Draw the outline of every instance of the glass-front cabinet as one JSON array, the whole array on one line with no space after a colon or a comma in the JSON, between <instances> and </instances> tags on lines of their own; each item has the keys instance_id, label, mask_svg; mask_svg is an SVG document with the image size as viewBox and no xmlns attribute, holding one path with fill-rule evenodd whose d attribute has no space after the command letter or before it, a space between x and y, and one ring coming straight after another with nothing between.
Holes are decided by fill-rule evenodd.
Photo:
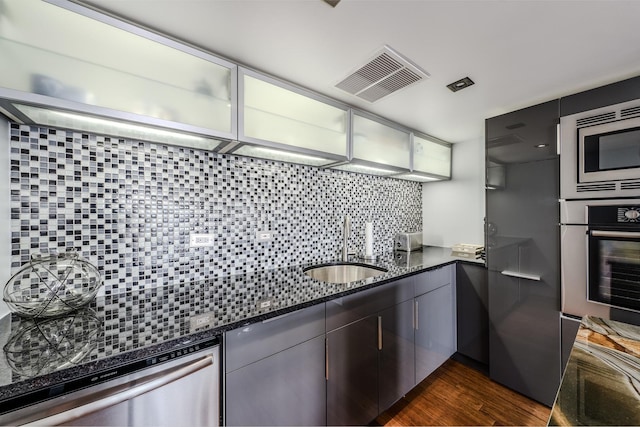
<instances>
[{"instance_id":1,"label":"glass-front cabinet","mask_svg":"<svg viewBox=\"0 0 640 427\"><path fill-rule=\"evenodd\" d=\"M147 140L234 154L423 182L451 178L451 144L415 132L396 123L292 84L237 65L199 49L107 15L69 0L0 0L0 112L18 122Z\"/></svg>"},{"instance_id":2,"label":"glass-front cabinet","mask_svg":"<svg viewBox=\"0 0 640 427\"><path fill-rule=\"evenodd\" d=\"M397 124L361 111L353 110L351 115L352 127L351 162L345 164L332 166L336 169L364 173L372 175L389 176L410 171L410 131Z\"/></svg>"},{"instance_id":3,"label":"glass-front cabinet","mask_svg":"<svg viewBox=\"0 0 640 427\"><path fill-rule=\"evenodd\" d=\"M59 0L22 0L0 2L0 97L13 101L4 108L12 115L28 119L28 110L20 105L37 105L57 108L66 111L80 112L220 138L235 138L236 120L236 65L199 50L73 3Z\"/></svg>"},{"instance_id":4,"label":"glass-front cabinet","mask_svg":"<svg viewBox=\"0 0 640 427\"><path fill-rule=\"evenodd\" d=\"M451 179L451 174L452 148L450 143L438 140L432 137L423 136L418 134L413 134L413 161L412 170L415 172L428 174L445 179Z\"/></svg>"},{"instance_id":5,"label":"glass-front cabinet","mask_svg":"<svg viewBox=\"0 0 640 427\"><path fill-rule=\"evenodd\" d=\"M348 107L319 95L244 68L239 68L239 117L238 146L233 148L233 153L237 154L322 166L348 159Z\"/></svg>"}]
</instances>

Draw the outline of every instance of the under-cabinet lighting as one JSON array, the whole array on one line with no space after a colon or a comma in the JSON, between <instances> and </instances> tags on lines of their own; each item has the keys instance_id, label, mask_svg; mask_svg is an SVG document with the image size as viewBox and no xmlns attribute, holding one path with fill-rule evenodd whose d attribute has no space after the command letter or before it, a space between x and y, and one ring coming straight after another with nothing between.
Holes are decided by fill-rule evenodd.
<instances>
[{"instance_id":1,"label":"under-cabinet lighting","mask_svg":"<svg viewBox=\"0 0 640 427\"><path fill-rule=\"evenodd\" d=\"M402 174L392 177L395 178L413 181L426 182L439 181L442 179L438 178L424 175L414 174Z\"/></svg>"},{"instance_id":2,"label":"under-cabinet lighting","mask_svg":"<svg viewBox=\"0 0 640 427\"><path fill-rule=\"evenodd\" d=\"M232 151L232 154L252 157L256 157L271 160L281 161L308 165L313 166L323 166L335 162L335 160L328 159L316 156L269 148L258 146L244 145L239 148Z\"/></svg>"},{"instance_id":3,"label":"under-cabinet lighting","mask_svg":"<svg viewBox=\"0 0 640 427\"><path fill-rule=\"evenodd\" d=\"M362 173L366 174L383 176L392 175L398 173L398 171L387 169L369 166L358 164L352 163L348 163L343 165L333 166L331 168L345 171L349 172Z\"/></svg>"},{"instance_id":4,"label":"under-cabinet lighting","mask_svg":"<svg viewBox=\"0 0 640 427\"><path fill-rule=\"evenodd\" d=\"M66 128L86 132L110 135L133 139L138 139L159 142L208 150L214 150L221 142L216 140L195 135L159 129L147 126L132 124L108 119L104 119L81 114L60 111L20 104L13 104L17 109L38 125Z\"/></svg>"}]
</instances>

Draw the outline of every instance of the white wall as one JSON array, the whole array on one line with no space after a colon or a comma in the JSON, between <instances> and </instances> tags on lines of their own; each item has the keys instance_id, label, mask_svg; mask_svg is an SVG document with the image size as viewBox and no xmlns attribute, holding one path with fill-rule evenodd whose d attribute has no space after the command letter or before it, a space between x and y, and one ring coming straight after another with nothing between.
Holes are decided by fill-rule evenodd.
<instances>
[{"instance_id":1,"label":"white wall","mask_svg":"<svg viewBox=\"0 0 640 427\"><path fill-rule=\"evenodd\" d=\"M485 185L484 170L485 166L484 139L479 139L453 144L453 151L452 180L448 181L428 183L423 184L423 244L428 245L449 247L457 243L463 243L484 244L484 231L483 233L485 210L484 189Z\"/></svg>"},{"instance_id":2,"label":"white wall","mask_svg":"<svg viewBox=\"0 0 640 427\"><path fill-rule=\"evenodd\" d=\"M0 177L0 282L1 290L4 290L4 286L11 276L11 249L10 196L10 190L9 186L10 180L10 164L9 123L0 115L0 172L3 176ZM8 307L0 297L0 318L9 313Z\"/></svg>"}]
</instances>

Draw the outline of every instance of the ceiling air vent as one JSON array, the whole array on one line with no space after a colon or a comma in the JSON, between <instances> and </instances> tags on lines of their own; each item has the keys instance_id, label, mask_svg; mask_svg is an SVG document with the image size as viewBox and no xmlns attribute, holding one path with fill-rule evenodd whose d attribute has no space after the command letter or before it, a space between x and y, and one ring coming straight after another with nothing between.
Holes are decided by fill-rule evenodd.
<instances>
[{"instance_id":1,"label":"ceiling air vent","mask_svg":"<svg viewBox=\"0 0 640 427\"><path fill-rule=\"evenodd\" d=\"M358 69L336 85L336 87L370 102L374 102L388 95L418 82L430 76L428 73L389 47L385 45L368 63Z\"/></svg>"}]
</instances>

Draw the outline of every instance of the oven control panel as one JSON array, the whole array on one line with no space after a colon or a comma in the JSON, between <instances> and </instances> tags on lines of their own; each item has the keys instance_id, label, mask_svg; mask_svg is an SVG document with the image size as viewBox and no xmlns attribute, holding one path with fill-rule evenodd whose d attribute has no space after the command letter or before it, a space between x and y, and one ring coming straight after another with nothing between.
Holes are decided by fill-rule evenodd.
<instances>
[{"instance_id":1,"label":"oven control panel","mask_svg":"<svg viewBox=\"0 0 640 427\"><path fill-rule=\"evenodd\" d=\"M611 225L622 224L633 225L637 224L640 225L640 205L616 205L614 206L588 206L588 224Z\"/></svg>"}]
</instances>

